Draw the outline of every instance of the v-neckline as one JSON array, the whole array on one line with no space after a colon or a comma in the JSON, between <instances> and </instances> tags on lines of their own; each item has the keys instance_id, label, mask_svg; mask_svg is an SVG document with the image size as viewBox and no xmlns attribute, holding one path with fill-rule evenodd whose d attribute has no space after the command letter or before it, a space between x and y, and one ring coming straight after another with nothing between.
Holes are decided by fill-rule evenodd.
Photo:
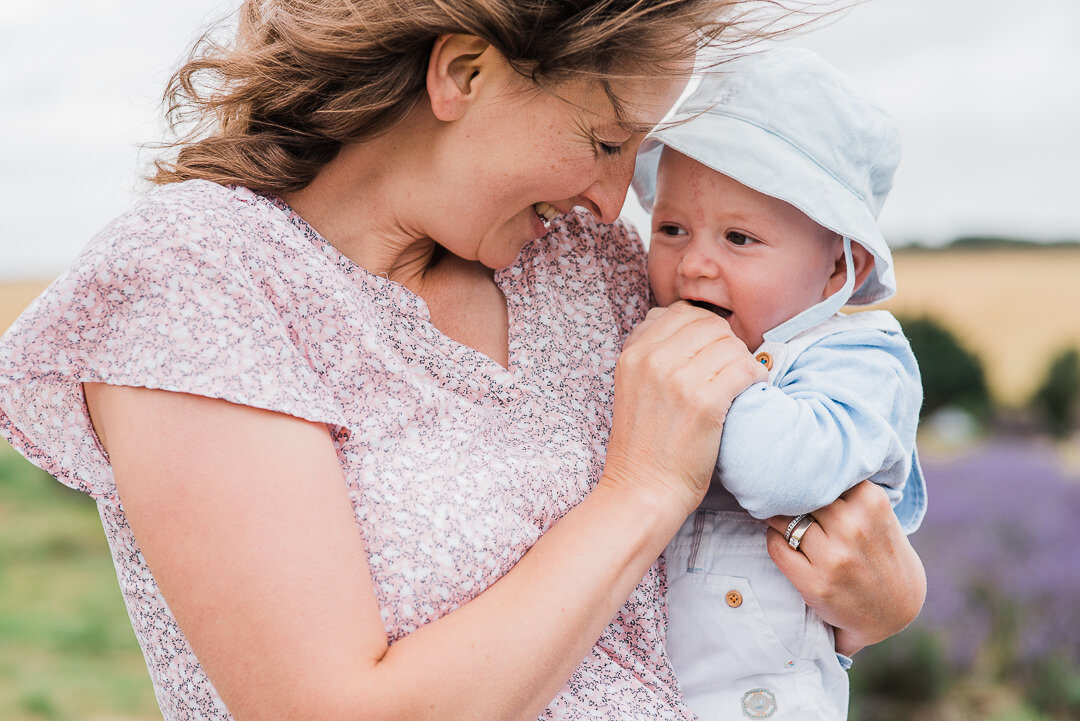
<instances>
[{"instance_id":1,"label":"v-neckline","mask_svg":"<svg viewBox=\"0 0 1080 721\"><path fill-rule=\"evenodd\" d=\"M357 274L374 292L372 296L375 301L387 305L392 303L397 311L403 311L414 317L433 343L443 348L445 354L460 361L470 358L476 363L469 366L511 390L518 387L516 375L521 369L516 347L520 351L522 345L518 341L517 304L511 301L511 294L515 289L517 274L513 273L514 266L495 270L492 276L506 303L507 321L507 367L503 366L493 358L471 346L451 337L434 325L428 304L422 297L405 286L382 275L373 273L351 259L324 237L279 196L255 194L285 214L288 220L298 227L311 242L322 250L330 249L337 264L349 275Z\"/></svg>"}]
</instances>

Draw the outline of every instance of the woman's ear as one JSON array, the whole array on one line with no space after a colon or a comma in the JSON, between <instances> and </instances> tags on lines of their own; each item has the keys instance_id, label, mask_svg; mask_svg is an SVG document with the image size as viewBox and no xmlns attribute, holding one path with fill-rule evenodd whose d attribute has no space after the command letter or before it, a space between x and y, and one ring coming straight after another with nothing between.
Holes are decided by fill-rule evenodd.
<instances>
[{"instance_id":1,"label":"woman's ear","mask_svg":"<svg viewBox=\"0 0 1080 721\"><path fill-rule=\"evenodd\" d=\"M431 52L426 80L426 86L434 116L442 121L452 121L460 118L470 103L475 99L479 84L485 80L489 64L494 60L489 43L475 36L458 34L437 37Z\"/></svg>"},{"instance_id":2,"label":"woman's ear","mask_svg":"<svg viewBox=\"0 0 1080 721\"><path fill-rule=\"evenodd\" d=\"M844 246L843 239L837 235L837 250L834 254L834 262L832 272L826 283L822 299L828 298L842 289L847 278L847 269L844 254ZM860 243L853 240L850 244L855 277L854 289L858 289L867 278L874 266L874 259L872 254Z\"/></svg>"}]
</instances>

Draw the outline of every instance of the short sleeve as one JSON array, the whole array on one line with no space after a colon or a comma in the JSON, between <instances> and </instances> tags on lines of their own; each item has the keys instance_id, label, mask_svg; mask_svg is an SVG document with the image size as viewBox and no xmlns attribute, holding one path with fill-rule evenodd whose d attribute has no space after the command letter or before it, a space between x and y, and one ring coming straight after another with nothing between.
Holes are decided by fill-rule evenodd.
<instances>
[{"instance_id":1,"label":"short sleeve","mask_svg":"<svg viewBox=\"0 0 1080 721\"><path fill-rule=\"evenodd\" d=\"M84 251L71 268L45 291L0 340L0 432L25 456L65 484L101 499L115 494L110 466L89 423L81 382L97 382L189 393L278 412L329 425L332 434L347 433L343 412L313 366L287 313L289 303L268 279L285 259L274 234L289 232L259 215L259 208L239 201L230 189L203 182L194 188L172 187L171 191L154 193L108 227Z\"/></svg>"}]
</instances>

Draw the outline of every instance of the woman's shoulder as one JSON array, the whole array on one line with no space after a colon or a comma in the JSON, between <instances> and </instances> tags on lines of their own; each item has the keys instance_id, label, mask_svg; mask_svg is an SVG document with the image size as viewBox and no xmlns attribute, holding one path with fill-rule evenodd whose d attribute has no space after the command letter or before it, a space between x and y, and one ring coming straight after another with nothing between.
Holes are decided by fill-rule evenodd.
<instances>
[{"instance_id":1,"label":"woman's shoulder","mask_svg":"<svg viewBox=\"0 0 1080 721\"><path fill-rule=\"evenodd\" d=\"M244 248L295 242L298 231L288 220L285 214L275 211L272 201L242 187L226 186L203 180L191 180L155 188L103 229L88 246L86 256L99 256L103 254L127 261L155 256L165 252L198 251L209 260L228 250L243 252Z\"/></svg>"},{"instance_id":2,"label":"woman's shoulder","mask_svg":"<svg viewBox=\"0 0 1080 721\"><path fill-rule=\"evenodd\" d=\"M310 347L333 333L326 320L333 317L337 277L332 264L274 204L246 190L192 181L155 190L104 229L73 264L19 318L0 340L0 435L64 483L102 498L115 492L106 460L95 443L79 384L87 382L150 388L199 395L278 412L343 429L347 425L341 408L310 359Z\"/></svg>"},{"instance_id":3,"label":"woman's shoulder","mask_svg":"<svg viewBox=\"0 0 1080 721\"><path fill-rule=\"evenodd\" d=\"M91 285L109 292L121 291L131 300L132 292L146 296L163 287L190 307L236 307L250 314L256 306L262 310L268 303L283 311L296 304L295 295L304 289L322 288L326 297L349 283L323 241L280 200L256 193L244 187L224 186L209 181L193 180L156 188L111 222L85 248L62 278L61 284Z\"/></svg>"}]
</instances>

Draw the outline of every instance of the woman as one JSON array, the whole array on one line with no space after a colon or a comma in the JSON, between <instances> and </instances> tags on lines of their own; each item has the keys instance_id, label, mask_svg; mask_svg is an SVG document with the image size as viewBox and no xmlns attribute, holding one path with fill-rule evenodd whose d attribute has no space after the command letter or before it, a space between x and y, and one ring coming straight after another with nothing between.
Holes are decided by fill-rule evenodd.
<instances>
[{"instance_id":1,"label":"woman","mask_svg":"<svg viewBox=\"0 0 1080 721\"><path fill-rule=\"evenodd\" d=\"M179 72L172 97L211 127L208 137L183 144L176 162L159 166L160 189L112 223L0 343L0 431L29 458L97 499L128 607L166 719L397 718L686 718L663 649L663 575L656 557L705 492L727 406L762 373L722 320L684 304L643 318L647 299L640 245L616 220L631 174L636 146L681 92L694 52L724 30L713 18L734 3L711 0L570 3L472 2L245 2L237 41L193 59ZM866 489L818 516L822 528L804 540L808 556L795 558L775 544L777 559L824 617L845 630L846 653L903 627L921 604L921 568L886 507ZM865 527L885 528L861 557Z\"/></svg>"}]
</instances>

